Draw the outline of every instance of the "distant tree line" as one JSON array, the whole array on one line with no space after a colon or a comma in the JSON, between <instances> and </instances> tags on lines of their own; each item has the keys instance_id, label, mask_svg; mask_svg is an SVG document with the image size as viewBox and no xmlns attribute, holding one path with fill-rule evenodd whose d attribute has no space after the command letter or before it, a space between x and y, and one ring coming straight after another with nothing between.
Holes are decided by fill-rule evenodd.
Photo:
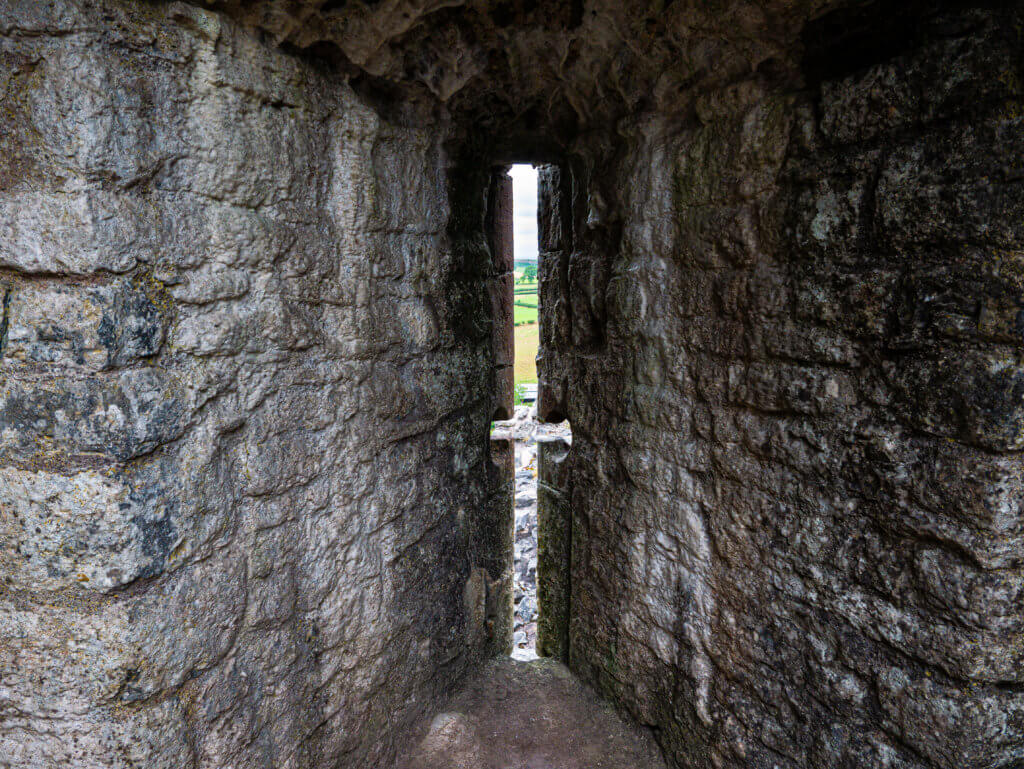
<instances>
[{"instance_id":1,"label":"distant tree line","mask_svg":"<svg viewBox=\"0 0 1024 769\"><path fill-rule=\"evenodd\" d=\"M538 275L538 269L536 264L529 264L524 267L522 275L518 280L519 283L536 282Z\"/></svg>"}]
</instances>

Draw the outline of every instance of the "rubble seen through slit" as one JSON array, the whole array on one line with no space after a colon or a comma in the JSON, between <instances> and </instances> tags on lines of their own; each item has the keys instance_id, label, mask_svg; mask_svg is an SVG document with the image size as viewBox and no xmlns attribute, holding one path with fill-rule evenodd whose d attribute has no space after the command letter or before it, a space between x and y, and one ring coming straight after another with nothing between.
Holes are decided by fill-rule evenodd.
<instances>
[{"instance_id":1,"label":"rubble seen through slit","mask_svg":"<svg viewBox=\"0 0 1024 769\"><path fill-rule=\"evenodd\" d=\"M515 483L514 495L515 517L514 542L514 620L512 658L519 660L537 659L536 647L538 617L537 574L538 526L537 494L538 480L537 441L549 438L561 438L571 443L571 433L568 421L557 424L538 424L535 402L517 406L513 420L497 423L496 427L510 430L515 441Z\"/></svg>"}]
</instances>

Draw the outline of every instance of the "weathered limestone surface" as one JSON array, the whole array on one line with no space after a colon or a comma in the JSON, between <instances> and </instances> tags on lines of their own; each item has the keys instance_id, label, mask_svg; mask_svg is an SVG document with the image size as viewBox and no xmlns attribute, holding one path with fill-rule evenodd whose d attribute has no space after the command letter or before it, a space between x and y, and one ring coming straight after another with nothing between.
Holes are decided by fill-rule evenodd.
<instances>
[{"instance_id":1,"label":"weathered limestone surface","mask_svg":"<svg viewBox=\"0 0 1024 769\"><path fill-rule=\"evenodd\" d=\"M782 87L756 75L705 95L690 120L674 122L659 114L636 118L610 167L596 163L575 176L608 211L601 221L577 210L572 232L555 206L541 215L551 282L542 287L546 346L542 358L554 408L565 409L572 424L572 573L570 665L657 732L676 765L691 767L1012 767L1024 760L1021 407L1021 252L1024 245L1024 162L1019 9L955 10L926 17L911 35L900 36L875 16L867 36L853 23L809 25L802 89ZM548 173L544 199L558 201L559 175Z\"/></svg>"},{"instance_id":2,"label":"weathered limestone surface","mask_svg":"<svg viewBox=\"0 0 1024 769\"><path fill-rule=\"evenodd\" d=\"M489 497L490 345L483 270L448 237L449 181L442 122L389 122L364 103L330 66L283 53L220 15L180 3L13 1L0 4L0 351L0 767L366 767L387 765L405 726L421 715L487 650L508 648L511 630L489 622L507 546L479 511Z\"/></svg>"},{"instance_id":3,"label":"weathered limestone surface","mask_svg":"<svg viewBox=\"0 0 1024 769\"><path fill-rule=\"evenodd\" d=\"M484 655L507 649L509 530L507 458L487 444L508 342L495 327L506 266L495 258L495 169L521 158L552 163L542 172L542 414L572 420L573 447L563 469L570 516L568 665L656 736L671 764L682 767L1014 767L1024 761L1022 552L1024 149L1020 3L853 3L836 0L569 2L231 0L195 5L121 0L9 0L0 9L0 760L17 767L388 767L414 719L433 711Z\"/></svg>"},{"instance_id":4,"label":"weathered limestone surface","mask_svg":"<svg viewBox=\"0 0 1024 769\"><path fill-rule=\"evenodd\" d=\"M571 549L572 513L568 496L570 442L564 438L551 436L537 439L537 514L538 518L537 549L537 600L540 613L537 631L537 649L540 656L567 662L569 657L569 625L571 613L570 601L572 589Z\"/></svg>"}]
</instances>

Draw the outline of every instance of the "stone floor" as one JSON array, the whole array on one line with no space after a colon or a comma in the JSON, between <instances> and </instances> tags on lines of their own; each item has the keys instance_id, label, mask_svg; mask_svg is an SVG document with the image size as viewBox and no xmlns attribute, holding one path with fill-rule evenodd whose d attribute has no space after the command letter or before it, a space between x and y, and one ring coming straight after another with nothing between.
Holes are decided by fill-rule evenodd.
<instances>
[{"instance_id":1,"label":"stone floor","mask_svg":"<svg viewBox=\"0 0 1024 769\"><path fill-rule=\"evenodd\" d=\"M493 660L464 686L428 724L413 751L399 762L398 769L665 769L661 753L648 733L626 724L612 708L581 684L559 662L543 659L527 662L502 658Z\"/></svg>"},{"instance_id":2,"label":"stone floor","mask_svg":"<svg viewBox=\"0 0 1024 769\"><path fill-rule=\"evenodd\" d=\"M513 657L494 660L473 677L422 730L414 750L397 764L402 769L665 769L659 750L649 734L626 724L612 708L574 678L567 668L552 660L538 659L535 650L537 622L537 497L536 436L543 434L572 439L568 424L538 425L534 408L520 407L513 420L496 423L495 428L512 434L515 440L515 611Z\"/></svg>"}]
</instances>

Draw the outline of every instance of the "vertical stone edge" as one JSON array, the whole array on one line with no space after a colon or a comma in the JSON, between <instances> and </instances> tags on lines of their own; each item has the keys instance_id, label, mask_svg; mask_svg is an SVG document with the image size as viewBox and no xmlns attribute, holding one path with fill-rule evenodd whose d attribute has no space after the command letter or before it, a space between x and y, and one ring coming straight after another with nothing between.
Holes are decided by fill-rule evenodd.
<instances>
[{"instance_id":1,"label":"vertical stone edge","mask_svg":"<svg viewBox=\"0 0 1024 769\"><path fill-rule=\"evenodd\" d=\"M510 419L514 410L514 351L513 284L514 251L513 210L513 184L511 178L504 169L497 169L492 177L491 192L490 232L493 273L489 286L493 317L492 336L495 371L495 394L494 419Z\"/></svg>"},{"instance_id":2,"label":"vertical stone edge","mask_svg":"<svg viewBox=\"0 0 1024 769\"><path fill-rule=\"evenodd\" d=\"M559 422L567 418L567 384L564 376L558 374L566 369L558 364L555 350L566 350L571 336L569 326L567 273L568 235L571 228L567 226L566 218L568 197L565 193L565 184L569 176L557 165L540 166L538 173L538 204L537 211L539 246L539 287L540 343L537 363L539 380L537 402L538 419L542 422Z\"/></svg>"},{"instance_id":3,"label":"vertical stone edge","mask_svg":"<svg viewBox=\"0 0 1024 769\"><path fill-rule=\"evenodd\" d=\"M538 518L538 544L537 581L539 614L537 637L537 651L540 656L554 658L564 663L569 663L569 638L571 558L572 531L568 484L570 443L561 437L540 437L537 442L538 470L537 512Z\"/></svg>"},{"instance_id":4,"label":"vertical stone edge","mask_svg":"<svg viewBox=\"0 0 1024 769\"><path fill-rule=\"evenodd\" d=\"M487 576L482 585L484 598L484 624L486 635L486 650L493 655L510 654L512 649L514 588L513 583L514 493L514 441L510 432L494 432L490 440L492 469L488 520L484 523L483 530L487 532L490 546L483 564Z\"/></svg>"}]
</instances>

